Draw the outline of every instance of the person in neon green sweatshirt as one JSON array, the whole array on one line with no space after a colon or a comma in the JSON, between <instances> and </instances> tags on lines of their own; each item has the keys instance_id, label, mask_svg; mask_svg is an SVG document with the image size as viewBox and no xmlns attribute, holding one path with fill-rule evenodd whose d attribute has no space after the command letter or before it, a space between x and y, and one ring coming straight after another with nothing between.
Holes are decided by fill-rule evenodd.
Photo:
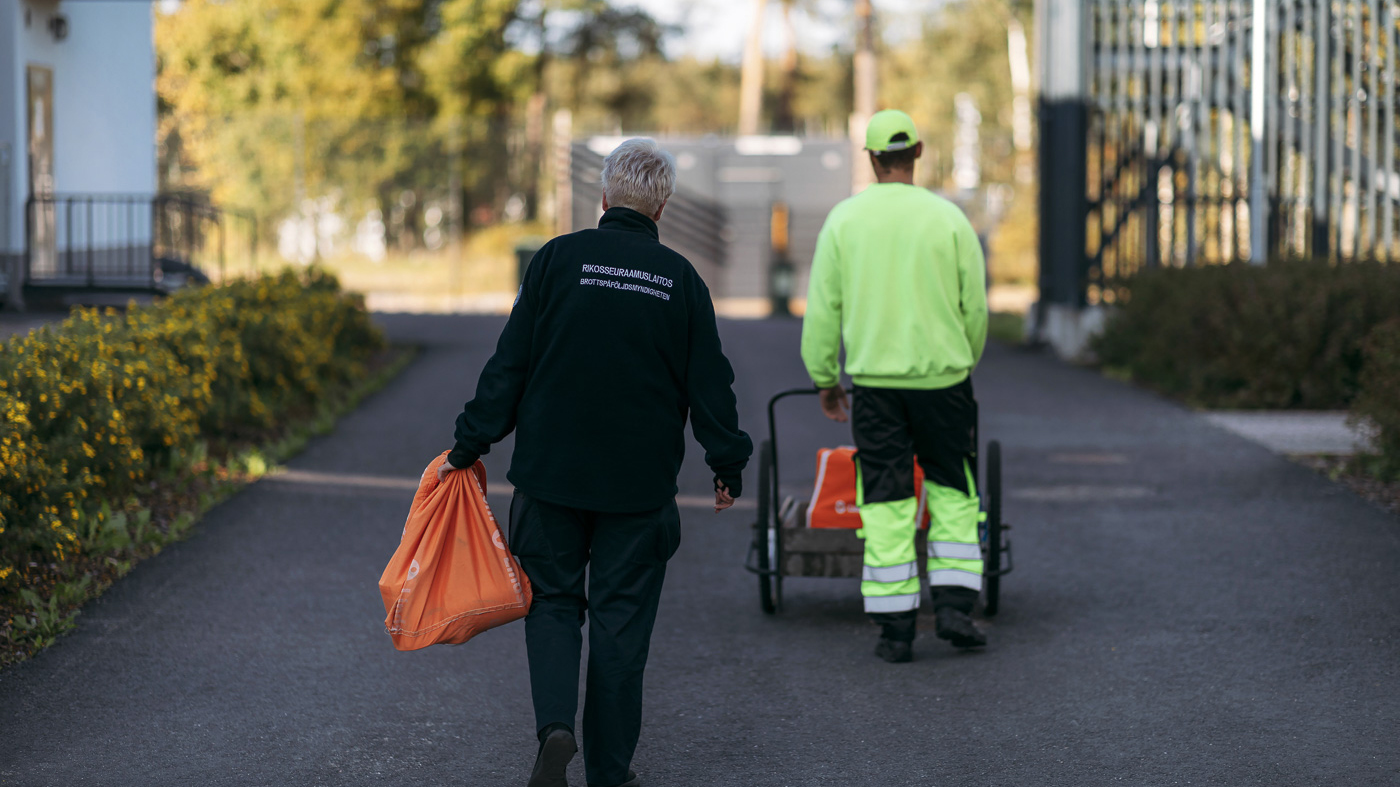
<instances>
[{"instance_id":1,"label":"person in neon green sweatshirt","mask_svg":"<svg viewBox=\"0 0 1400 787\"><path fill-rule=\"evenodd\" d=\"M895 109L874 114L866 133L866 148L878 182L833 207L820 232L812 267L800 352L826 415L837 422L852 421L861 487L858 491L864 548L862 588L866 612L882 627L876 654L890 662L910 661L921 594L915 542L919 496L914 484L914 462L921 466L931 519L927 567L937 635L958 647L979 647L987 641L969 617L981 588L983 570L978 535L979 503L972 473L976 411L970 376L984 349L988 324L984 256L976 233L958 206L913 183L914 165L923 148L911 117ZM845 342L845 369L855 383L851 405L841 385L839 352Z\"/></svg>"}]
</instances>

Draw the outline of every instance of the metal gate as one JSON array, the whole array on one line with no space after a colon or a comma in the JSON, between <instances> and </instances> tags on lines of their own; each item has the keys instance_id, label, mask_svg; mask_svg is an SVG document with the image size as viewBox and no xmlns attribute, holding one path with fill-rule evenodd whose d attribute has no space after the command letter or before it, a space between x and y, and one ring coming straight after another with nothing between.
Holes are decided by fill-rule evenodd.
<instances>
[{"instance_id":1,"label":"metal gate","mask_svg":"<svg viewBox=\"0 0 1400 787\"><path fill-rule=\"evenodd\" d=\"M1306 256L1335 260L1400 257L1394 209L1400 190L1395 174L1397 6L1380 0L1092 0L1085 7L1088 38L1087 303L1112 302L1117 281L1142 268Z\"/></svg>"}]
</instances>

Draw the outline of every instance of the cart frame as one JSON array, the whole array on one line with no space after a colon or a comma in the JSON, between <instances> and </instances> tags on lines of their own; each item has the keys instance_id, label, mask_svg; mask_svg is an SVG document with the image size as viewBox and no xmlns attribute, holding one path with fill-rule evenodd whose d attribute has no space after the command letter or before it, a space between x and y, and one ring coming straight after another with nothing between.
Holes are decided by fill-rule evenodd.
<instances>
[{"instance_id":1,"label":"cart frame","mask_svg":"<svg viewBox=\"0 0 1400 787\"><path fill-rule=\"evenodd\" d=\"M770 399L767 406L768 436L760 445L758 491L758 514L745 568L758 576L761 607L765 613L774 614L782 609L784 576L845 576L840 574L813 574L785 571L784 530L808 531L804 528L784 527L783 497L780 493L776 408L779 401L792 397L817 395L817 388L794 388L779 392ZM993 617L999 610L1001 577L1011 572L1013 567L1009 525L1002 521L1000 442L993 440L988 442L986 454L986 484L984 488L980 471L980 419L975 412L974 421L972 475L981 505L978 532L984 562L982 599L984 616ZM822 555L829 549L809 545L802 551L804 555ZM832 534L848 533L851 540L855 540L855 530L828 530ZM840 555L850 555L844 544ZM845 540L839 534L827 539ZM925 540L916 536L918 544Z\"/></svg>"}]
</instances>

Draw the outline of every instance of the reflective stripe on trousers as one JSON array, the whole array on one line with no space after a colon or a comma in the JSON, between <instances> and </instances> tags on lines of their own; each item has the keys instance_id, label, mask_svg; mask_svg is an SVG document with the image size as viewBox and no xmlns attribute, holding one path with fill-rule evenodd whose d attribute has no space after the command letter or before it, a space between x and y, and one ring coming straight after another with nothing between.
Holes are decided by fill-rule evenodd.
<instances>
[{"instance_id":1,"label":"reflective stripe on trousers","mask_svg":"<svg viewBox=\"0 0 1400 787\"><path fill-rule=\"evenodd\" d=\"M918 576L917 560L895 566L881 567L864 566L862 580L880 583L891 583L902 582Z\"/></svg>"},{"instance_id":2,"label":"reflective stripe on trousers","mask_svg":"<svg viewBox=\"0 0 1400 787\"><path fill-rule=\"evenodd\" d=\"M928 572L930 587L957 586L980 590L982 586L983 563L978 533L980 514L979 499L974 485L970 466L963 464L971 494L964 495L961 491L927 482L925 486L931 518L929 537Z\"/></svg>"},{"instance_id":3,"label":"reflective stripe on trousers","mask_svg":"<svg viewBox=\"0 0 1400 787\"><path fill-rule=\"evenodd\" d=\"M959 569L939 569L929 571L929 583L931 587L946 586L960 586L980 591L982 587L982 576L981 572L975 572Z\"/></svg>"},{"instance_id":4,"label":"reflective stripe on trousers","mask_svg":"<svg viewBox=\"0 0 1400 787\"><path fill-rule=\"evenodd\" d=\"M864 548L864 564L861 587L867 613L899 612L917 609L921 592L917 563L918 558L914 543L917 500L911 497L905 500L863 504L860 510Z\"/></svg>"},{"instance_id":5,"label":"reflective stripe on trousers","mask_svg":"<svg viewBox=\"0 0 1400 787\"><path fill-rule=\"evenodd\" d=\"M941 542L930 542L930 556L945 559L972 560L982 560L982 555L980 545L976 543L967 543L939 541Z\"/></svg>"},{"instance_id":6,"label":"reflective stripe on trousers","mask_svg":"<svg viewBox=\"0 0 1400 787\"><path fill-rule=\"evenodd\" d=\"M864 610L867 614L876 613L897 613L919 609L921 598L921 592L916 589L913 593L890 596L865 596L864 601Z\"/></svg>"}]
</instances>

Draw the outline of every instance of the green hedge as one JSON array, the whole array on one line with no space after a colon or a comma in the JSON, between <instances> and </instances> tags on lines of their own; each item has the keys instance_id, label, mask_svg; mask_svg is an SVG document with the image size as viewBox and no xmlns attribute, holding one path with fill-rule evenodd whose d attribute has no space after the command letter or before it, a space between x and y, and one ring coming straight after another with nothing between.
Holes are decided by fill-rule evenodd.
<instances>
[{"instance_id":1,"label":"green hedge","mask_svg":"<svg viewBox=\"0 0 1400 787\"><path fill-rule=\"evenodd\" d=\"M1371 334L1367 343L1361 390L1353 409L1354 414L1370 421L1378 430L1377 441L1380 452L1380 475L1400 479L1400 318L1377 327Z\"/></svg>"},{"instance_id":2,"label":"green hedge","mask_svg":"<svg viewBox=\"0 0 1400 787\"><path fill-rule=\"evenodd\" d=\"M1128 371L1134 380L1199 406L1231 408L1339 409L1348 407L1359 394L1369 335L1382 323L1400 317L1400 265L1364 262L1335 265L1305 261L1281 261L1265 266L1233 265L1147 271L1126 283L1126 294L1094 348L1103 364Z\"/></svg>"},{"instance_id":3,"label":"green hedge","mask_svg":"<svg viewBox=\"0 0 1400 787\"><path fill-rule=\"evenodd\" d=\"M153 306L133 308L124 313L81 309L60 325L13 338L0 349L0 594L30 584L32 566L42 572L64 564L100 537L111 510L161 476L200 464L207 452L235 441L254 441L293 419L313 412L323 394L365 375L365 362L385 344L358 297L342 293L334 277L313 269L182 292Z\"/></svg>"}]
</instances>

